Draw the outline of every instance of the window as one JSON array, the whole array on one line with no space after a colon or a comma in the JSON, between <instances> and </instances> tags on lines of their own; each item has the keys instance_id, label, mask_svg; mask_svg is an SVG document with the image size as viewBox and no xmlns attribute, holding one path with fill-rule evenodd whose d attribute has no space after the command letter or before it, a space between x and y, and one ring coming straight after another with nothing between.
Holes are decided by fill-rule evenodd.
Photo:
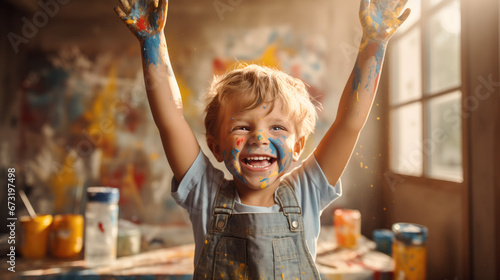
<instances>
[{"instance_id":1,"label":"window","mask_svg":"<svg viewBox=\"0 0 500 280\"><path fill-rule=\"evenodd\" d=\"M389 53L390 65L390 141L390 170L400 174L459 182L463 181L461 104L463 88L462 77L460 0L409 0L407 6L412 9L411 15L392 39Z\"/></svg>"}]
</instances>

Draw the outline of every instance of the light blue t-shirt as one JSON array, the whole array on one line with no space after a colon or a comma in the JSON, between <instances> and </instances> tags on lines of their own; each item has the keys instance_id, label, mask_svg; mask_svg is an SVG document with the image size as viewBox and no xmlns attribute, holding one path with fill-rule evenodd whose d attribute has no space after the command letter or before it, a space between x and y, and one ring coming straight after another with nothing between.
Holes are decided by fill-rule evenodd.
<instances>
[{"instance_id":1,"label":"light blue t-shirt","mask_svg":"<svg viewBox=\"0 0 500 280\"><path fill-rule=\"evenodd\" d=\"M187 210L192 224L195 242L195 265L199 257L209 227L209 223L212 216L212 206L219 186L224 178L224 173L213 166L201 150L196 159L182 180L180 184L173 178L172 183L172 196L179 205ZM328 206L333 200L341 196L341 185L340 181L334 186L330 185L312 153L302 164L283 176L283 180L287 181L294 188L300 206L302 210L306 242L313 259L316 257L316 243L320 230L320 217L322 210ZM242 204L237 195L234 209L235 213L260 213L279 212L280 208L278 204L268 207L251 206Z\"/></svg>"}]
</instances>

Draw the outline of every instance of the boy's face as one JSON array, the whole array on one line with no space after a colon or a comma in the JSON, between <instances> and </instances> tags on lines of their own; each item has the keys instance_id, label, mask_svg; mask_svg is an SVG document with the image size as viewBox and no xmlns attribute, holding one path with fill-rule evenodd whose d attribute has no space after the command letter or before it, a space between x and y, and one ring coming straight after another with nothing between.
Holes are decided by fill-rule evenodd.
<instances>
[{"instance_id":1,"label":"boy's face","mask_svg":"<svg viewBox=\"0 0 500 280\"><path fill-rule=\"evenodd\" d=\"M242 183L254 190L267 188L280 180L277 179L286 172L294 161L298 160L305 139L296 139L295 122L289 119L282 111L281 103L276 103L271 112L269 104L264 104L253 110L243 110L234 102L225 105L226 109L222 116L219 139L211 148L218 161L223 161L236 180L237 184Z\"/></svg>"}]
</instances>

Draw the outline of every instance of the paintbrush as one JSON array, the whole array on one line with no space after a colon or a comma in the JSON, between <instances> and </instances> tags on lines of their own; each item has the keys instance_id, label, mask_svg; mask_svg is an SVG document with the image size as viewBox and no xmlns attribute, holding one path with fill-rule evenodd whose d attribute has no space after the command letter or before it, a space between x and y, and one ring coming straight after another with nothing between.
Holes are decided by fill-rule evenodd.
<instances>
[{"instance_id":1,"label":"paintbrush","mask_svg":"<svg viewBox=\"0 0 500 280\"><path fill-rule=\"evenodd\" d=\"M31 218L31 219L35 219L37 215L28 198L23 190L19 190L19 194L25 206L26 207Z\"/></svg>"}]
</instances>

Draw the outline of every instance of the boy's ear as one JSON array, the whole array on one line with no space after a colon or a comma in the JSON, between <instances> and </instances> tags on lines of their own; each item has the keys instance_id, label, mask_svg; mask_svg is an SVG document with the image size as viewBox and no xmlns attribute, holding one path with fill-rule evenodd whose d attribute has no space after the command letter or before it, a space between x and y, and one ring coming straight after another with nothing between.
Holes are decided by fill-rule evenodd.
<instances>
[{"instance_id":1,"label":"boy's ear","mask_svg":"<svg viewBox=\"0 0 500 280\"><path fill-rule=\"evenodd\" d=\"M298 161L301 154L305 145L305 137L300 137L296 142L294 148L293 157L293 161Z\"/></svg>"},{"instance_id":2,"label":"boy's ear","mask_svg":"<svg viewBox=\"0 0 500 280\"><path fill-rule=\"evenodd\" d=\"M223 160L221 149L219 144L213 135L208 135L207 138L207 142L208 146L217 160L218 162L222 162Z\"/></svg>"}]
</instances>

